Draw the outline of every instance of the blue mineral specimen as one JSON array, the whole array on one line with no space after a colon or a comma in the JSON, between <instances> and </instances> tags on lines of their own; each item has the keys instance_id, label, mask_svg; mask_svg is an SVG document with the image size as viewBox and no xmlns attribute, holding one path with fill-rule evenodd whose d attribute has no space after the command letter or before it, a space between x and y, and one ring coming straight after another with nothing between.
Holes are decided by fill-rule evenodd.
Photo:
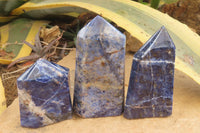
<instances>
[{"instance_id":1,"label":"blue mineral specimen","mask_svg":"<svg viewBox=\"0 0 200 133\"><path fill-rule=\"evenodd\" d=\"M35 128L40 127L61 121L63 120L72 118L72 109L69 88L69 69L50 62L43 59L39 59L36 63L31 66L26 72L19 77L17 81L19 100L20 105L20 109L21 125L25 127Z\"/></svg>"},{"instance_id":2,"label":"blue mineral specimen","mask_svg":"<svg viewBox=\"0 0 200 133\"><path fill-rule=\"evenodd\" d=\"M125 53L125 35L124 35L100 16L96 16L93 20L80 30L77 37L76 54L76 63L75 80L74 101L73 105L75 113L79 116L86 118L102 117L111 116L116 116L121 114L123 110L124 98L124 75Z\"/></svg>"},{"instance_id":3,"label":"blue mineral specimen","mask_svg":"<svg viewBox=\"0 0 200 133\"><path fill-rule=\"evenodd\" d=\"M134 56L133 61L129 84L126 102L124 112L124 117L128 119L140 118L153 117L163 117L168 116L172 114L173 91L174 73L175 51L175 46L166 29L163 26L159 31L154 34L141 48Z\"/></svg>"}]
</instances>

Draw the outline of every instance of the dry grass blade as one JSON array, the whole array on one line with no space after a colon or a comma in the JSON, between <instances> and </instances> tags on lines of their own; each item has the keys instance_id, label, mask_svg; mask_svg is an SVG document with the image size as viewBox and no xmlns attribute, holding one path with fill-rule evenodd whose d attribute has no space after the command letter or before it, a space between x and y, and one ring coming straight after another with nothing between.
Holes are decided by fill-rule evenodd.
<instances>
[{"instance_id":1,"label":"dry grass blade","mask_svg":"<svg viewBox=\"0 0 200 133\"><path fill-rule=\"evenodd\" d=\"M44 47L43 50L44 55L46 53L52 48L53 44L54 44L59 40L61 39L61 36L59 37L48 44L47 47Z\"/></svg>"},{"instance_id":2,"label":"dry grass blade","mask_svg":"<svg viewBox=\"0 0 200 133\"><path fill-rule=\"evenodd\" d=\"M37 50L35 46L26 41L23 41L23 43L24 43L30 47L34 52L37 52Z\"/></svg>"},{"instance_id":3,"label":"dry grass blade","mask_svg":"<svg viewBox=\"0 0 200 133\"><path fill-rule=\"evenodd\" d=\"M42 49L42 45L41 44L39 35L41 30L41 26L36 36L35 37L35 45L37 50L41 50Z\"/></svg>"},{"instance_id":4,"label":"dry grass blade","mask_svg":"<svg viewBox=\"0 0 200 133\"><path fill-rule=\"evenodd\" d=\"M60 54L60 57L63 58L65 54L65 49L67 46L67 41L66 44L65 42L62 50Z\"/></svg>"},{"instance_id":5,"label":"dry grass blade","mask_svg":"<svg viewBox=\"0 0 200 133\"><path fill-rule=\"evenodd\" d=\"M11 67L17 63L25 60L35 60L39 58L40 58L40 56L36 54L35 54L33 55L32 55L20 58L16 60L9 64L7 68L9 69Z\"/></svg>"}]
</instances>

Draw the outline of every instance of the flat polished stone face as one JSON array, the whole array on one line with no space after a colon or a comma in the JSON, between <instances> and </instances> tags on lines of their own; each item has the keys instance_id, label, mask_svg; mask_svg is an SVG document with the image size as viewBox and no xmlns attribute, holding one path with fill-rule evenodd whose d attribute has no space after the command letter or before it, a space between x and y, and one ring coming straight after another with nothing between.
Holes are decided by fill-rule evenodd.
<instances>
[{"instance_id":1,"label":"flat polished stone face","mask_svg":"<svg viewBox=\"0 0 200 133\"><path fill-rule=\"evenodd\" d=\"M134 56L132 66L126 102L124 112L124 117L128 119L140 118L153 117L163 117L168 116L172 114L173 91L174 73L175 51L175 46L168 33L166 29L163 26L159 31L154 34Z\"/></svg>"},{"instance_id":2,"label":"flat polished stone face","mask_svg":"<svg viewBox=\"0 0 200 133\"><path fill-rule=\"evenodd\" d=\"M124 98L124 74L125 52L125 36L119 31L105 20L98 15L79 32L77 37L76 54L76 65L75 80L74 103L74 112L78 115L84 118L101 117L112 116L116 116L121 114L123 110Z\"/></svg>"},{"instance_id":3,"label":"flat polished stone face","mask_svg":"<svg viewBox=\"0 0 200 133\"><path fill-rule=\"evenodd\" d=\"M17 81L19 100L20 106L20 110L21 126L26 127L35 128L40 127L58 122L63 120L72 118L72 109L69 88L69 69L50 62L43 59L39 59L36 63L31 66L26 72L19 77Z\"/></svg>"}]
</instances>

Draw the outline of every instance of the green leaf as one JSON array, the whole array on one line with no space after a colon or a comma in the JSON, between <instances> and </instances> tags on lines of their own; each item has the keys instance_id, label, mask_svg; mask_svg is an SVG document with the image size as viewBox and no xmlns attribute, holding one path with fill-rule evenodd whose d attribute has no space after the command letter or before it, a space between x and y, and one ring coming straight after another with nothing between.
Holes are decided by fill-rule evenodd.
<instances>
[{"instance_id":1,"label":"green leaf","mask_svg":"<svg viewBox=\"0 0 200 133\"><path fill-rule=\"evenodd\" d=\"M158 8L160 1L161 0L151 0L151 7L152 7L156 9Z\"/></svg>"},{"instance_id":2,"label":"green leaf","mask_svg":"<svg viewBox=\"0 0 200 133\"><path fill-rule=\"evenodd\" d=\"M35 0L31 0L31 1L18 8L12 11L12 15L19 15L24 13L24 9L26 11L25 14L29 16L34 18L42 14L43 16L47 15L51 15L53 9L54 13L57 11L57 15L65 13L75 12L82 13L80 12L91 11L96 13L106 18L111 20L129 32L133 37L137 38L140 42L145 43L150 36L159 29L163 25L166 27L176 46L176 61L175 68L185 73L195 80L196 82L200 84L200 48L199 50L200 44L200 38L197 34L192 31L185 25L163 13L160 12L154 9L134 1L126 0L67 0L69 1L63 0L45 0L41 1Z\"/></svg>"},{"instance_id":3,"label":"green leaf","mask_svg":"<svg viewBox=\"0 0 200 133\"><path fill-rule=\"evenodd\" d=\"M165 2L163 3L169 4L178 2L178 0L161 0Z\"/></svg>"}]
</instances>

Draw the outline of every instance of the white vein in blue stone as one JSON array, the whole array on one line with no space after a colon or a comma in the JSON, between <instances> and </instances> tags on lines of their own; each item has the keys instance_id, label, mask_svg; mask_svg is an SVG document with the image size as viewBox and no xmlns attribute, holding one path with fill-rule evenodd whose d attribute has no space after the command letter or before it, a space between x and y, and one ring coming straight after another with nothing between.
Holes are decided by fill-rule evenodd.
<instances>
[{"instance_id":1,"label":"white vein in blue stone","mask_svg":"<svg viewBox=\"0 0 200 133\"><path fill-rule=\"evenodd\" d=\"M38 115L44 119L42 120L44 125L46 125L54 123L54 121L53 121L46 116L45 113L46 113L45 110L42 110L41 106L36 106L34 102L33 102L31 97L30 94L29 94L23 89L19 90L18 89L18 94L22 96L19 98L20 103L24 103L27 102L30 104L28 104L28 108L29 112L31 112Z\"/></svg>"}]
</instances>

